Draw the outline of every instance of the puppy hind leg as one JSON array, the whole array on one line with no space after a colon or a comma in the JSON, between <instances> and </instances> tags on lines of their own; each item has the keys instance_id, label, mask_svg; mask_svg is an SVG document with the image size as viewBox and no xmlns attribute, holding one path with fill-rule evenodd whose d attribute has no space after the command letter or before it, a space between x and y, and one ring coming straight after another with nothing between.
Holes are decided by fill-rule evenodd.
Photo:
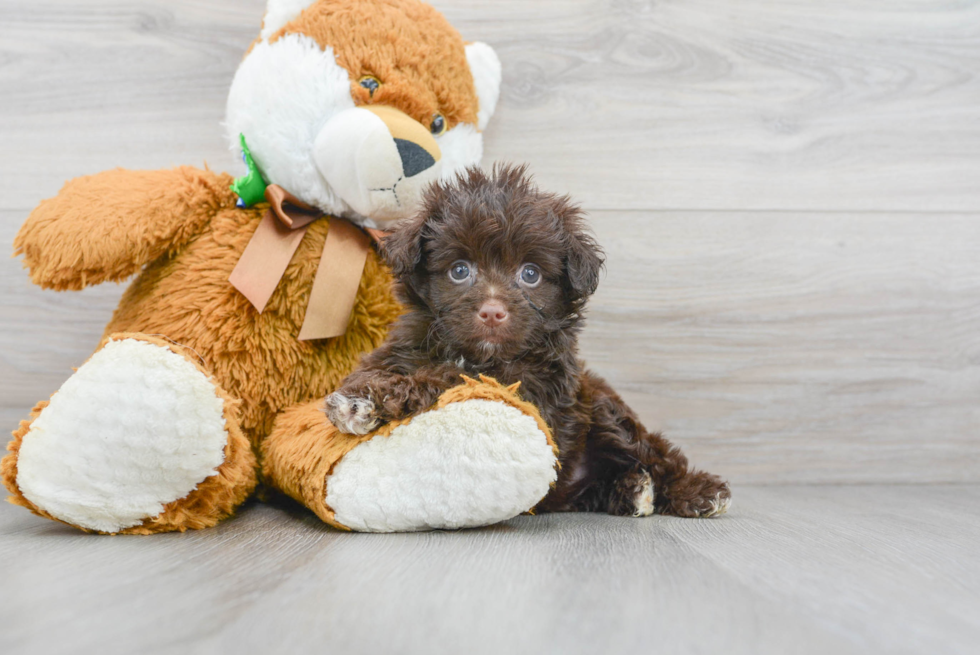
<instances>
[{"instance_id":1,"label":"puppy hind leg","mask_svg":"<svg viewBox=\"0 0 980 655\"><path fill-rule=\"evenodd\" d=\"M690 518L708 518L726 513L731 505L731 493L728 483L717 476L703 471L692 471L673 484L669 491L669 502L663 513Z\"/></svg>"},{"instance_id":2,"label":"puppy hind leg","mask_svg":"<svg viewBox=\"0 0 980 655\"><path fill-rule=\"evenodd\" d=\"M647 470L639 466L625 473L615 480L611 487L606 510L610 515L641 517L652 515L655 510L656 491L652 476Z\"/></svg>"},{"instance_id":3,"label":"puppy hind leg","mask_svg":"<svg viewBox=\"0 0 980 655\"><path fill-rule=\"evenodd\" d=\"M689 468L687 459L679 449L657 433L647 433L640 425L636 441L638 455L648 471L652 474L657 492L656 507L660 513L688 518L707 518L725 513L731 505L731 493L728 483L716 475Z\"/></svg>"},{"instance_id":4,"label":"puppy hind leg","mask_svg":"<svg viewBox=\"0 0 980 655\"><path fill-rule=\"evenodd\" d=\"M646 506L643 472L650 475L653 485L653 507L659 513L691 518L704 518L724 513L730 506L731 494L728 484L716 475L690 469L686 458L679 449L659 434L648 432L624 402L605 382L593 377L589 379L592 393L592 429L589 438L593 451L617 470L607 496L610 513L642 516Z\"/></svg>"}]
</instances>

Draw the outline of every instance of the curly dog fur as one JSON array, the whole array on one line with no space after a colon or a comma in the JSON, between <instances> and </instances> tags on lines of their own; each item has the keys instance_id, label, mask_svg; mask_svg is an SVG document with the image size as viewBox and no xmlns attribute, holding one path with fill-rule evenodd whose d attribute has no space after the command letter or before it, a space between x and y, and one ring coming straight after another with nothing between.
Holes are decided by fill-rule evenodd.
<instances>
[{"instance_id":1,"label":"curly dog fur","mask_svg":"<svg viewBox=\"0 0 980 655\"><path fill-rule=\"evenodd\" d=\"M538 190L522 167L499 167L489 174L472 168L452 182L434 185L427 193L422 210L415 218L402 223L384 243L384 256L395 274L398 294L409 310L397 320L382 346L370 354L327 400L328 416L340 428L358 434L430 407L444 390L461 383L461 375L487 374L505 384L520 381L522 394L539 407L559 446L561 470L556 487L538 506L537 511L598 511L618 515L642 516L655 512L686 517L705 517L725 512L732 498L727 483L716 476L690 468L686 457L660 434L648 432L631 410L603 379L583 367L577 346L586 300L595 292L603 262L602 251L587 230L582 211L567 198Z\"/></svg>"}]
</instances>

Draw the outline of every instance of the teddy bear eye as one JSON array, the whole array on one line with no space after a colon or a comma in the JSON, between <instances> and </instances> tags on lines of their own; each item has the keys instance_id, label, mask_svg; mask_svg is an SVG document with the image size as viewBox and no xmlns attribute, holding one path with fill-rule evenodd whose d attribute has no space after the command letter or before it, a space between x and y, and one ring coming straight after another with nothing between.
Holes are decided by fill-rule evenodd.
<instances>
[{"instance_id":1,"label":"teddy bear eye","mask_svg":"<svg viewBox=\"0 0 980 655\"><path fill-rule=\"evenodd\" d=\"M430 132L435 135L441 134L445 131L446 125L444 117L440 114L435 114L430 125Z\"/></svg>"},{"instance_id":2,"label":"teddy bear eye","mask_svg":"<svg viewBox=\"0 0 980 655\"><path fill-rule=\"evenodd\" d=\"M452 264L449 270L449 278L455 283L463 283L471 277L471 267L470 263L462 260L458 260Z\"/></svg>"},{"instance_id":3,"label":"teddy bear eye","mask_svg":"<svg viewBox=\"0 0 980 655\"><path fill-rule=\"evenodd\" d=\"M540 271L534 264L527 264L522 269L520 275L520 280L525 286L532 287L537 286L541 279Z\"/></svg>"},{"instance_id":4,"label":"teddy bear eye","mask_svg":"<svg viewBox=\"0 0 980 655\"><path fill-rule=\"evenodd\" d=\"M372 75L367 75L362 77L359 81L360 86L364 88L369 90L370 97L373 97L374 92L378 89L380 85L380 81Z\"/></svg>"}]
</instances>

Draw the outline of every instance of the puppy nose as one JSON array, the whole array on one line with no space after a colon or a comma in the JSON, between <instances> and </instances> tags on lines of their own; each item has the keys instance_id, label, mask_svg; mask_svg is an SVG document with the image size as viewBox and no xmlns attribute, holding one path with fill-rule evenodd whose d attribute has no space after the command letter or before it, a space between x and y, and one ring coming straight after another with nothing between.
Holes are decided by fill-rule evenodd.
<instances>
[{"instance_id":1,"label":"puppy nose","mask_svg":"<svg viewBox=\"0 0 980 655\"><path fill-rule=\"evenodd\" d=\"M495 327L504 323L508 318L508 313L505 306L499 301L492 300L484 302L479 311L478 315L481 321L489 327Z\"/></svg>"}]
</instances>

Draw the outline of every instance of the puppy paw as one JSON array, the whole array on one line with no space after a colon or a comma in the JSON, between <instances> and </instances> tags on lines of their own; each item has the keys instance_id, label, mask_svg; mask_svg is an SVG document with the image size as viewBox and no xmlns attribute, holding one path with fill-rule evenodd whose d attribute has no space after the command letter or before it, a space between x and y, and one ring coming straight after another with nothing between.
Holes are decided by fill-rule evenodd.
<instances>
[{"instance_id":1,"label":"puppy paw","mask_svg":"<svg viewBox=\"0 0 980 655\"><path fill-rule=\"evenodd\" d=\"M720 492L709 502L708 507L705 513L701 515L701 518L708 518L726 513L730 507L732 502L730 489L726 488Z\"/></svg>"},{"instance_id":2,"label":"puppy paw","mask_svg":"<svg viewBox=\"0 0 980 655\"><path fill-rule=\"evenodd\" d=\"M341 432L350 434L363 435L370 432L380 425L381 421L373 401L367 398L351 397L335 392L326 397L326 413L328 418Z\"/></svg>"},{"instance_id":3,"label":"puppy paw","mask_svg":"<svg viewBox=\"0 0 980 655\"><path fill-rule=\"evenodd\" d=\"M620 516L642 517L652 515L655 510L655 492L653 480L649 472L641 469L628 472L620 477L616 482L609 499L608 513Z\"/></svg>"},{"instance_id":4,"label":"puppy paw","mask_svg":"<svg viewBox=\"0 0 980 655\"><path fill-rule=\"evenodd\" d=\"M649 472L643 471L639 490L634 491L632 502L634 507L633 517L640 517L652 515L654 511L655 492L652 478Z\"/></svg>"},{"instance_id":5,"label":"puppy paw","mask_svg":"<svg viewBox=\"0 0 980 655\"><path fill-rule=\"evenodd\" d=\"M730 489L727 483L714 475L702 472L694 472L672 484L668 492L668 503L663 513L689 518L707 518L724 514L730 507L732 502Z\"/></svg>"}]
</instances>

